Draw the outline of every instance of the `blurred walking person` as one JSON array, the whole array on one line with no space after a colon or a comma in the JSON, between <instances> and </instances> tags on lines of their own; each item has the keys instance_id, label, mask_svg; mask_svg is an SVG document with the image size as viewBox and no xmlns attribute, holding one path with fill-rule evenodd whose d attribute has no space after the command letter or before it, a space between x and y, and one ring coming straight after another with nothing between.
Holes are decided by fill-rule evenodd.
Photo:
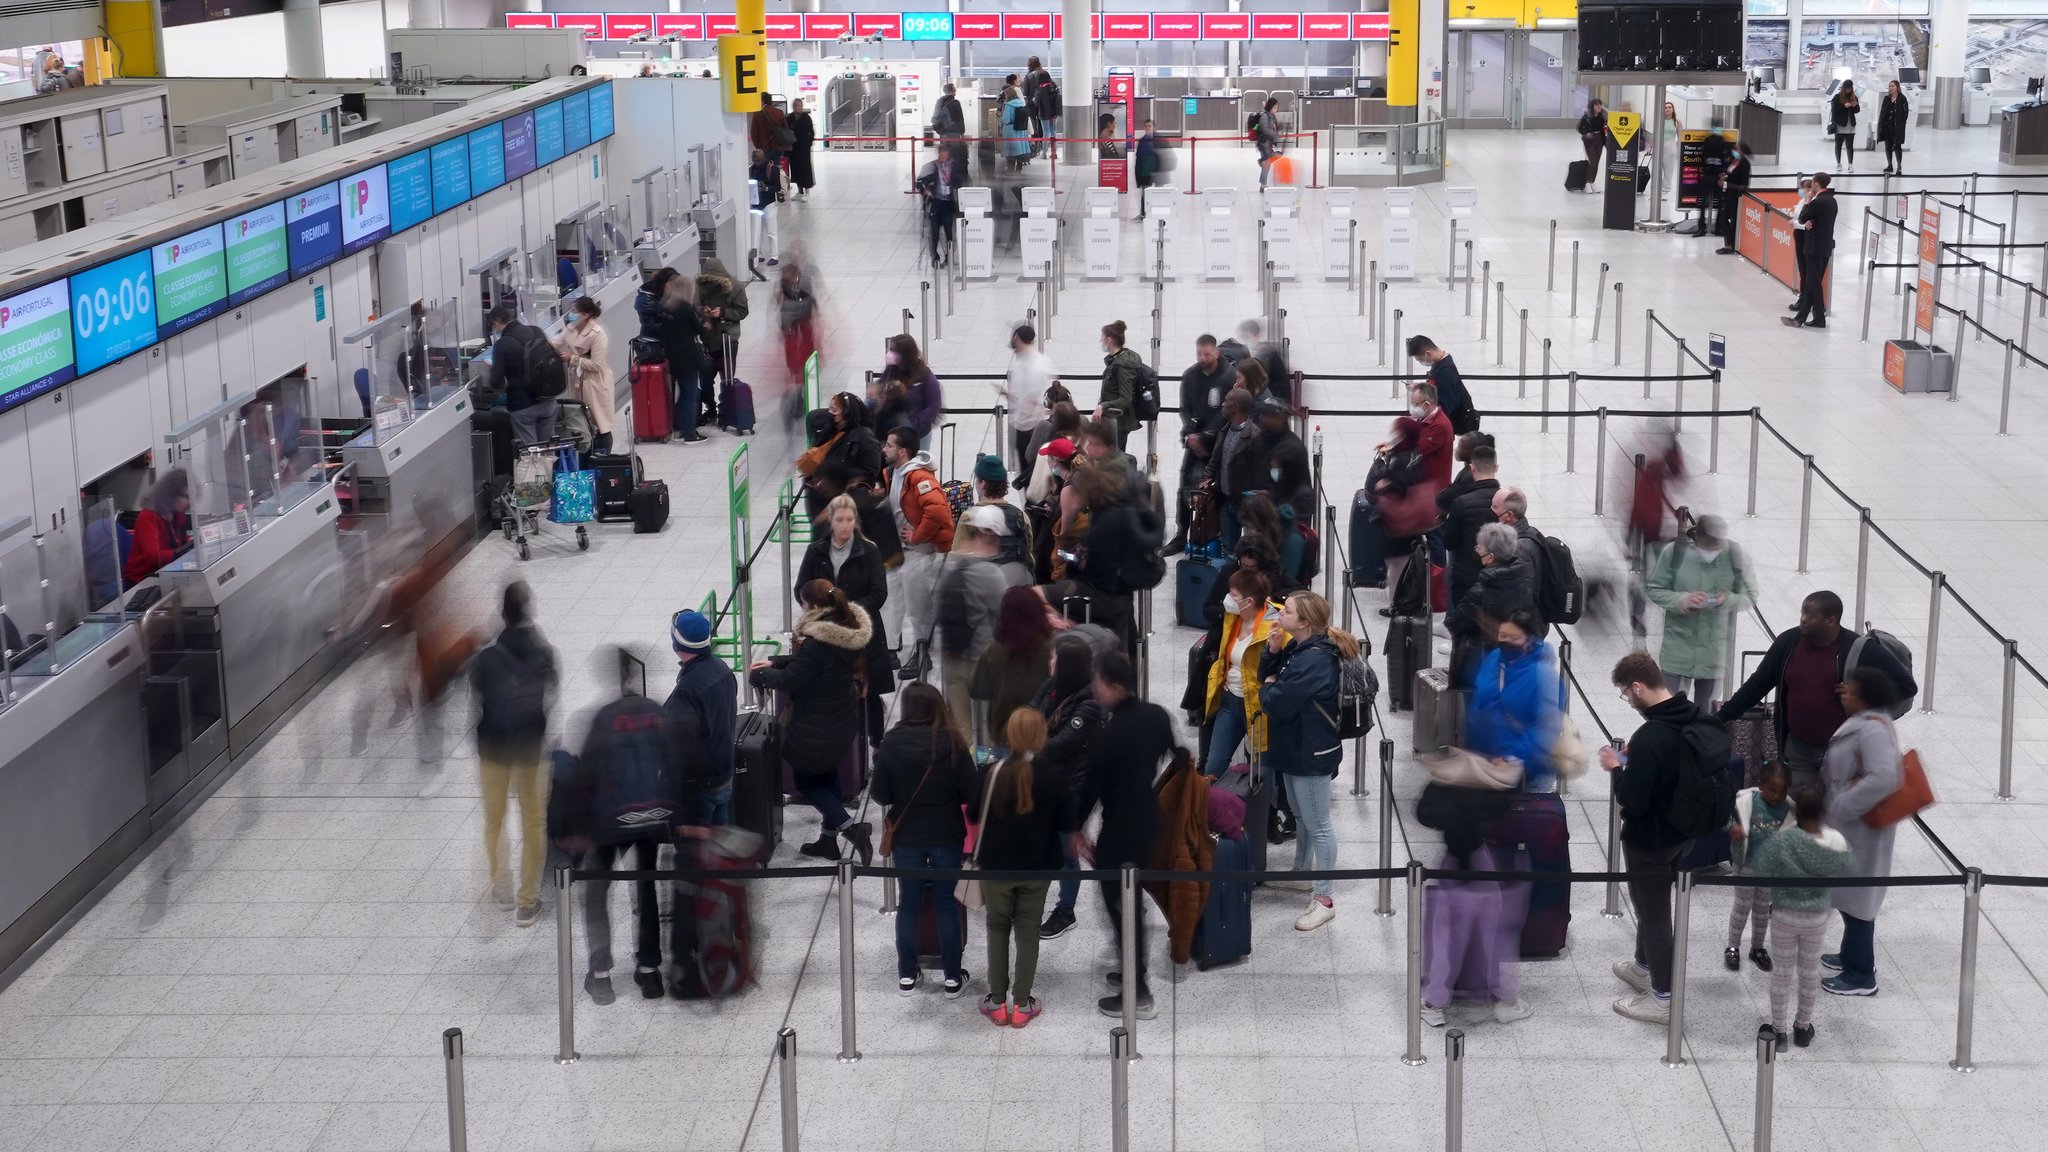
<instances>
[{"instance_id":1,"label":"blurred walking person","mask_svg":"<svg viewBox=\"0 0 2048 1152\"><path fill-rule=\"evenodd\" d=\"M1736 618L1754 604L1755 595L1746 566L1735 545L1726 538L1724 524L1718 516L1700 516L1689 533L1680 534L1655 560L1644 584L1647 597L1665 611L1664 630L1657 658L1671 691L1687 693L1695 701L1712 701L1725 682L1728 639Z\"/></svg>"},{"instance_id":2,"label":"blurred walking person","mask_svg":"<svg viewBox=\"0 0 2048 1152\"><path fill-rule=\"evenodd\" d=\"M470 665L470 680L478 707L477 742L484 814L484 842L493 897L501 908L516 908L516 924L524 928L538 921L540 872L547 846L545 832L549 778L540 761L548 729L548 715L560 677L555 655L532 620L532 594L525 582L508 584L501 600L501 631L492 643L480 651ZM510 798L516 794L519 803L521 848L516 892L510 875L502 835Z\"/></svg>"}]
</instances>

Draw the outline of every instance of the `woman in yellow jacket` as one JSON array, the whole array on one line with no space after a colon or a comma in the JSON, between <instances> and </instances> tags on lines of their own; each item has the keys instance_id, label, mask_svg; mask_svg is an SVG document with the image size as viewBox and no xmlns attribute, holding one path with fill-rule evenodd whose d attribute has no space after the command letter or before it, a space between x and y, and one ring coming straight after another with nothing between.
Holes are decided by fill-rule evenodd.
<instances>
[{"instance_id":1,"label":"woman in yellow jacket","mask_svg":"<svg viewBox=\"0 0 2048 1152\"><path fill-rule=\"evenodd\" d=\"M1259 571L1240 569L1232 574L1224 601L1225 613L1217 653L1208 671L1205 720L1212 725L1204 774L1214 779L1227 771L1241 741L1247 741L1253 753L1263 752L1266 745L1266 723L1259 707L1260 659L1278 615L1268 603L1272 590L1269 578Z\"/></svg>"}]
</instances>

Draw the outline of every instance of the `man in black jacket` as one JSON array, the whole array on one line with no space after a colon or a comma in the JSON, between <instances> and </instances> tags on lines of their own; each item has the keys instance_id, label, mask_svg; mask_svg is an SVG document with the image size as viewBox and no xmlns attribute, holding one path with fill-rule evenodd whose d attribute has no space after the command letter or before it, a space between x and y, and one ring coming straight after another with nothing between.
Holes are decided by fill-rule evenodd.
<instances>
[{"instance_id":1,"label":"man in black jacket","mask_svg":"<svg viewBox=\"0 0 2048 1152\"><path fill-rule=\"evenodd\" d=\"M1108 717L1093 745L1080 799L1082 824L1099 802L1103 817L1092 855L1094 868L1145 867L1162 822L1153 787L1156 772L1175 746L1171 720L1163 709L1137 696L1135 670L1126 655L1113 652L1096 661L1094 695ZM1156 1014L1146 978L1146 935L1142 900L1136 914L1136 1009L1138 1017L1149 1020ZM1122 935L1122 890L1118 879L1101 880L1102 899L1121 955ZM1108 980L1119 992L1101 999L1097 1005L1104 1016L1121 1017L1128 973L1112 971ZM1091 858L1083 844L1082 859Z\"/></svg>"},{"instance_id":2,"label":"man in black jacket","mask_svg":"<svg viewBox=\"0 0 2048 1152\"><path fill-rule=\"evenodd\" d=\"M1257 406L1255 419L1261 434L1256 449L1256 464L1251 477L1250 490L1267 493L1277 507L1284 504L1292 507L1298 520L1316 522L1314 479L1308 449L1289 426L1290 413L1286 404L1276 400L1265 400Z\"/></svg>"},{"instance_id":3,"label":"man in black jacket","mask_svg":"<svg viewBox=\"0 0 2048 1152\"><path fill-rule=\"evenodd\" d=\"M1470 395L1452 358L1428 337L1418 334L1407 340L1407 352L1410 357L1427 368L1426 380L1435 386L1439 404L1451 424L1453 432L1460 435L1476 432L1480 425L1480 419L1473 406Z\"/></svg>"},{"instance_id":4,"label":"man in black jacket","mask_svg":"<svg viewBox=\"0 0 2048 1152\"><path fill-rule=\"evenodd\" d=\"M602 872L627 867L648 872L657 867L659 845L670 838L672 829L685 823L683 781L700 745L680 746L662 705L630 692L596 712L583 748L575 777L550 804L555 832L569 849L586 851L582 866ZM615 998L610 976L613 961L609 910L610 880L590 880L582 888L590 962L583 986L596 1004L610 1004ZM661 972L660 900L653 880L636 881L635 982L645 999L659 999L666 990ZM686 953L679 923L677 945L670 950L679 967Z\"/></svg>"},{"instance_id":5,"label":"man in black jacket","mask_svg":"<svg viewBox=\"0 0 2048 1152\"><path fill-rule=\"evenodd\" d=\"M1243 530L1235 510L1243 495L1250 490L1260 462L1258 448L1261 433L1252 415L1254 401L1250 393L1241 388L1233 388L1225 394L1221 422L1205 474L1215 482L1221 504L1220 537L1225 550L1234 548Z\"/></svg>"},{"instance_id":6,"label":"man in black jacket","mask_svg":"<svg viewBox=\"0 0 2048 1152\"><path fill-rule=\"evenodd\" d=\"M1481 563L1475 549L1479 527L1497 521L1492 506L1494 495L1501 487L1497 477L1497 453L1489 443L1472 447L1467 460L1470 477L1461 490L1456 482L1444 492L1454 494L1447 504L1439 494L1439 505L1447 512L1443 528L1444 541L1451 563L1448 592L1451 604L1460 602L1466 589L1478 579Z\"/></svg>"},{"instance_id":7,"label":"man in black jacket","mask_svg":"<svg viewBox=\"0 0 2048 1152\"><path fill-rule=\"evenodd\" d=\"M1889 675L1904 701L1918 695L1913 674L1883 645L1842 626L1843 604L1834 592L1822 590L1807 596L1801 606L1798 626L1777 636L1757 668L1716 713L1725 722L1742 716L1776 690L1774 722L1780 754L1789 771L1794 789L1819 784L1821 764L1828 742L1846 718L1835 690L1854 666L1871 666Z\"/></svg>"},{"instance_id":8,"label":"man in black jacket","mask_svg":"<svg viewBox=\"0 0 2048 1152\"><path fill-rule=\"evenodd\" d=\"M476 738L481 773L485 847L493 894L501 908L516 908L516 924L525 928L538 921L540 871L546 848L546 779L541 761L548 725L548 713L559 678L555 655L531 620L531 592L526 584L516 581L506 587L501 604L502 629L495 641L477 654L470 667L470 679L479 710ZM521 851L515 895L502 842L502 831L510 797L516 792L519 799Z\"/></svg>"},{"instance_id":9,"label":"man in black jacket","mask_svg":"<svg viewBox=\"0 0 2048 1152\"><path fill-rule=\"evenodd\" d=\"M529 379L528 361L540 355L560 356L547 346L547 337L541 329L519 321L511 306L501 305L490 311L489 320L494 336L491 358L491 383L493 388L504 393L518 444L528 445L552 439L559 411L556 393L543 395L544 384ZM539 342L541 348L529 351L534 342Z\"/></svg>"},{"instance_id":10,"label":"man in black jacket","mask_svg":"<svg viewBox=\"0 0 2048 1152\"><path fill-rule=\"evenodd\" d=\"M1826 328L1826 274L1834 247L1834 232L1838 209L1829 174L1821 171L1811 178L1819 189L1801 211L1799 221L1793 226L1803 232L1804 246L1800 258L1801 292L1792 316L1781 319L1786 326Z\"/></svg>"},{"instance_id":11,"label":"man in black jacket","mask_svg":"<svg viewBox=\"0 0 2048 1152\"><path fill-rule=\"evenodd\" d=\"M1622 821L1620 836L1626 869L1633 874L1627 885L1637 924L1634 956L1614 963L1614 974L1636 994L1617 999L1614 1010L1627 1018L1660 1025L1669 1021L1674 933L1670 896L1677 866L1693 845L1687 833L1671 826L1668 816L1678 789L1681 772L1698 770L1687 762L1684 727L1702 721L1719 728L1719 720L1681 695L1670 694L1656 660L1641 650L1621 658L1611 677L1625 701L1645 719L1620 752L1604 744L1598 752L1602 768L1615 774L1611 786L1616 790Z\"/></svg>"},{"instance_id":12,"label":"man in black jacket","mask_svg":"<svg viewBox=\"0 0 2048 1152\"><path fill-rule=\"evenodd\" d=\"M1180 477L1180 491L1176 503L1176 534L1164 549L1169 555L1184 550L1189 512L1189 496L1204 475L1224 422L1224 401L1235 381L1235 368L1221 355L1216 337L1205 333L1196 340L1196 360L1181 375L1179 408L1184 451Z\"/></svg>"},{"instance_id":13,"label":"man in black jacket","mask_svg":"<svg viewBox=\"0 0 2048 1152\"><path fill-rule=\"evenodd\" d=\"M683 760L686 814L685 824L708 827L731 825L738 707L737 677L729 666L711 653L712 627L708 619L694 610L683 610L672 618L670 639L680 665L673 690L663 706L677 740L678 754Z\"/></svg>"}]
</instances>

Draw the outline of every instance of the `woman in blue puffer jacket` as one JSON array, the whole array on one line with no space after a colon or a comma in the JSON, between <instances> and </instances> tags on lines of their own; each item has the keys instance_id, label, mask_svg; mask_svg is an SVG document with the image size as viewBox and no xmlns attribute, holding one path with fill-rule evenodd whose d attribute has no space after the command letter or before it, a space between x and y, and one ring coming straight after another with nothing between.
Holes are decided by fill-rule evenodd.
<instances>
[{"instance_id":1,"label":"woman in blue puffer jacket","mask_svg":"<svg viewBox=\"0 0 2048 1152\"><path fill-rule=\"evenodd\" d=\"M1331 810L1331 782L1342 765L1342 741L1337 732L1343 662L1359 659L1359 644L1350 634L1331 626L1329 604L1319 594L1303 591L1289 596L1268 638L1268 652L1260 662L1259 704L1267 721L1266 765L1285 789L1298 824L1294 869L1327 871L1336 868L1336 840ZM1273 887L1307 889L1313 893L1309 909L1294 923L1298 931L1312 931L1334 919L1334 882L1323 878L1312 883L1278 882Z\"/></svg>"},{"instance_id":2,"label":"woman in blue puffer jacket","mask_svg":"<svg viewBox=\"0 0 2048 1152\"><path fill-rule=\"evenodd\" d=\"M1499 624L1496 638L1499 644L1482 658L1475 676L1473 695L1467 711L1466 733L1468 749L1488 758L1520 760L1523 766L1523 791L1554 792L1557 780L1553 753L1562 725L1561 681L1557 653L1540 635L1535 615L1525 608L1518 608Z\"/></svg>"}]
</instances>

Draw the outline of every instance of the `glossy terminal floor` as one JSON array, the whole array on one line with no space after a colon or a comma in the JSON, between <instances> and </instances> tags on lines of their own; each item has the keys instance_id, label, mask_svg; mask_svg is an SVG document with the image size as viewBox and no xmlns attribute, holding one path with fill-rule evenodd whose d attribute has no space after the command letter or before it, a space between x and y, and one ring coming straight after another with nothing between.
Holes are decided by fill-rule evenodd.
<instances>
[{"instance_id":1,"label":"glossy terminal floor","mask_svg":"<svg viewBox=\"0 0 2048 1152\"><path fill-rule=\"evenodd\" d=\"M1026 1031L993 1031L964 997L897 996L879 882L858 882L860 1063L840 1065L833 893L822 881L759 883L753 899L766 933L760 987L721 1005L641 1001L619 971L617 1004L577 1003L579 1064L555 1066L554 894L539 926L521 930L486 895L473 752L451 739L451 785L426 801L409 722L389 723L390 654L378 654L314 696L188 819L0 993L0 1148L393 1152L447 1147L439 1035L457 1025L466 1035L471 1149L765 1149L781 1146L771 1052L779 1026L797 1029L803 1146L818 1149L1096 1149L1110 1146L1109 1021L1093 1011L1109 949L1097 894L1083 891L1081 929L1042 950L1043 1018ZM1996 436L2002 351L1969 343L1960 401L1894 395L1879 379L1880 346L1857 341L1863 287L1853 267L1861 203L1844 209L1830 330L1793 332L1777 324L1790 294L1705 240L1599 231L1596 198L1562 192L1567 134L1454 133L1452 182L1480 188L1476 251L1530 323L1532 372L1547 337L1558 369L1613 373L1612 293L1593 343L1598 265L1626 286L1619 372L1641 372L1646 307L1703 350L1709 330L1729 337L1724 409L1754 407L1907 548L2038 661L2048 649L2037 584L2048 549L2043 374L2016 374L2009 437ZM1135 1149L1429 1149L1443 1146L1442 1037L1426 1033L1427 1067L1402 1066L1404 918L1374 918L1370 884L1340 890L1336 922L1310 935L1292 930L1300 896L1259 891L1253 956L1236 968L1156 977L1159 1018L1142 1024L1130 1084ZM1892 889L1879 925L1881 996L1820 1004L1818 1044L1777 1064L1777 1146L1861 1151L2040 1148L2048 904L2018 888L1987 889L1977 987L1974 1076L1952 1073L1963 897L1949 887ZM1507 1149L1747 1149L1766 976L1720 968L1728 891L1703 888L1693 905L1686 1067L1663 1067L1664 1031L1617 1017L1609 963L1629 950L1630 922L1602 919L1599 887L1576 891L1569 954L1521 970L1533 1018L1507 1026L1467 1020L1466 1146ZM532 582L543 627L571 672L558 717L577 715L610 691L599 649L636 644L666 684L666 618L726 576L724 483L733 437L642 450L650 472L670 482L675 517L657 538L605 525L587 555L550 543L522 564L500 538L482 540L449 578L445 611L484 622L507 578ZM1951 600L1940 620L1934 711L1902 722L1942 796L1929 822L1964 860L1993 872L2048 874L2048 709L2037 683L2021 671L2013 749L2016 803L1997 802L2001 650ZM784 208L783 239L803 244L827 288L827 386L855 389L922 279L902 155L829 154L814 201ZM1722 420L1714 475L1706 418L1683 426L1695 475L1684 501L1727 515L1765 590L1761 611L1782 629L1811 588L1854 589L1856 512L1817 480L1808 575L1797 574L1800 460L1762 432L1755 519L1745 518L1751 423ZM1616 519L1593 516L1594 456L1606 456L1609 510L1618 509L1617 460L1636 443L1634 419L1579 420L1569 448L1563 422L1498 417L1504 480L1530 490L1534 523L1573 542L1582 570L1619 571ZM1282 288L1296 366L1320 373L1384 373L1345 284L1308 279ZM931 356L940 373L999 371L1033 291L1008 274L961 290ZM1140 350L1149 336L1150 285L1082 283L1075 259L1048 349L1092 397L1098 324L1124 317ZM756 285L742 354L766 420L748 447L757 533L795 449L774 413L785 378L765 285ZM1472 374L1499 370L1492 349L1436 268L1388 293L1406 332L1431 334ZM1258 306L1249 272L1242 284L1172 283L1163 322L1169 380L1201 331L1226 332ZM1912 644L1927 679L1929 582L1874 539L1867 615ZM1576 667L1606 725L1632 727L1604 680L1628 633L1611 623L1574 629ZM1384 418L1327 418L1329 489L1340 506L1359 482ZM1996 137L1980 130L1915 137L1915 170L1993 172ZM1573 865L1602 868L1607 784L1597 771L1572 790ZM1350 798L1348 763L1337 803L1341 867L1377 862L1376 797ZM1420 782L1397 717L1395 864L1436 855L1407 814ZM1163 596L1155 615L1153 697L1178 700L1188 641ZM1309 397L1323 407L1389 409L1385 383L1316 383ZM1586 381L1578 407L1641 408L1639 383ZM1474 385L1482 408L1535 410L1540 395L1497 382ZM1422 189L1423 251L1442 251L1444 186ZM1898 841L1898 874L1947 871L1921 836ZM771 548L759 597L761 631L780 628L779 565ZM1203 179L1255 179L1248 152L1204 154ZM1818 132L1788 128L1784 169L1824 161ZM1875 300L1874 335L1898 330L1889 277ZM946 393L956 407L992 403L989 384L957 382ZM796 807L778 863L813 833L815 817ZM983 418L959 417L961 454L991 441ZM1567 260L1581 243L1580 315L1569 318ZM1558 220L1557 292L1544 291L1548 222ZM1981 210L2005 219L2004 183L1987 174ZM2020 305L2008 292L1991 325L2017 337ZM366 749L352 753L351 716L375 708ZM1196 260L1190 202L1179 224L1188 265ZM974 924L967 967L980 971L984 931ZM2018 235L2037 235L2043 211L2027 205ZM1253 230L1246 205L1240 259L1250 269ZM1654 370L1671 372L1673 347L1659 339ZM1710 389L1692 385L1685 407L1706 409ZM1364 231L1377 255L1377 196ZM2013 269L2039 281L2038 254ZM1765 644L1750 620L1741 647ZM1668 382L1647 403L1673 406Z\"/></svg>"}]
</instances>

